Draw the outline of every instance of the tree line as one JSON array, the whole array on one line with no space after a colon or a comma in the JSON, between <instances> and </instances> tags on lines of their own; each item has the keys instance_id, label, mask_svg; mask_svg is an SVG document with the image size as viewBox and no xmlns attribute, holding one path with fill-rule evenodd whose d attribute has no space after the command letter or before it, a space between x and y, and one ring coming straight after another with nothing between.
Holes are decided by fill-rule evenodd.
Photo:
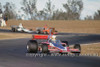
<instances>
[{"instance_id":1,"label":"tree line","mask_svg":"<svg viewBox=\"0 0 100 67\"><path fill-rule=\"evenodd\" d=\"M38 11L38 10L36 6L37 2L37 0L21 0L21 3L22 7L21 5L20 10L24 12L25 13L20 16L18 16L18 15L15 9L16 9L16 8L15 4L8 2L6 2L6 4L2 6L1 2L0 5L0 9L3 10L4 10L3 13L3 15L7 15L9 19L16 19L21 20L23 15L27 16L28 20L81 20L80 17L81 13L83 9L83 5L84 5L82 0L66 0L66 3L61 5L64 7L65 11L64 11L61 9L55 9L55 4L53 4L51 0L48 0L46 3L44 8L42 9L44 10ZM89 16L85 17L85 20L99 20L100 18L100 10L98 10L94 15L93 17Z\"/></svg>"}]
</instances>

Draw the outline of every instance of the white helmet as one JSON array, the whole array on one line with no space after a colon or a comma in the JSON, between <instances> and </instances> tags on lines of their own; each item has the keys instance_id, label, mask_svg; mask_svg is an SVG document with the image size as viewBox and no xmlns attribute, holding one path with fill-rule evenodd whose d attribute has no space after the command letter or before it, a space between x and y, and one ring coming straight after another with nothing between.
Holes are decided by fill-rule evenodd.
<instances>
[{"instance_id":1,"label":"white helmet","mask_svg":"<svg viewBox=\"0 0 100 67\"><path fill-rule=\"evenodd\" d=\"M23 26L21 22L19 25L20 28L23 28Z\"/></svg>"},{"instance_id":2,"label":"white helmet","mask_svg":"<svg viewBox=\"0 0 100 67\"><path fill-rule=\"evenodd\" d=\"M56 40L56 36L54 35L50 38L54 41Z\"/></svg>"}]
</instances>

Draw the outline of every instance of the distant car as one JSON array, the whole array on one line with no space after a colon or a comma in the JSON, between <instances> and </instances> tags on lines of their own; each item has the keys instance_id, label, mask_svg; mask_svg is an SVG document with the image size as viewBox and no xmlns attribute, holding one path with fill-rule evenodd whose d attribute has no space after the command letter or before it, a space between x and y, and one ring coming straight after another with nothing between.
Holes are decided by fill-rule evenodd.
<instances>
[{"instance_id":1,"label":"distant car","mask_svg":"<svg viewBox=\"0 0 100 67\"><path fill-rule=\"evenodd\" d=\"M75 55L79 55L81 52L81 48L80 44L75 44L73 50L71 47L70 49L67 41L63 41L57 40L55 42L51 40L49 35L33 35L33 39L28 41L27 46L27 51L33 53L41 52L44 53L66 53L66 54L70 53L74 53ZM38 39L40 40L44 39L47 41L41 42L39 44Z\"/></svg>"},{"instance_id":2,"label":"distant car","mask_svg":"<svg viewBox=\"0 0 100 67\"><path fill-rule=\"evenodd\" d=\"M42 27L38 27L37 29L36 27L36 33L39 34L51 34L49 33L56 35L54 34L58 34L58 33L57 29L56 31L55 28Z\"/></svg>"},{"instance_id":3,"label":"distant car","mask_svg":"<svg viewBox=\"0 0 100 67\"><path fill-rule=\"evenodd\" d=\"M12 26L11 27L12 32L21 32L32 33L34 31L24 28L21 23L19 26L14 25Z\"/></svg>"}]
</instances>

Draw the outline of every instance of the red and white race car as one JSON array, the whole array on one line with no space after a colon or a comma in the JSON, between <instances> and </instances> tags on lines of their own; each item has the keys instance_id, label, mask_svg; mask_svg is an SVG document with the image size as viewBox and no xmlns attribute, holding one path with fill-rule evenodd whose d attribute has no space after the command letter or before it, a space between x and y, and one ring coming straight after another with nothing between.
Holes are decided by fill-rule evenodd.
<instances>
[{"instance_id":1,"label":"red and white race car","mask_svg":"<svg viewBox=\"0 0 100 67\"><path fill-rule=\"evenodd\" d=\"M68 42L66 41L61 41L56 39L56 36L52 35L51 36L47 35L33 35L33 39L28 41L27 46L27 51L33 53L41 52L44 53L67 53L65 54L70 53L74 53L75 55L79 55L81 51L81 47L80 44L75 44L73 49L69 47ZM46 40L46 41L38 43L37 39L38 41L38 38L40 40L44 39L42 40Z\"/></svg>"}]
</instances>

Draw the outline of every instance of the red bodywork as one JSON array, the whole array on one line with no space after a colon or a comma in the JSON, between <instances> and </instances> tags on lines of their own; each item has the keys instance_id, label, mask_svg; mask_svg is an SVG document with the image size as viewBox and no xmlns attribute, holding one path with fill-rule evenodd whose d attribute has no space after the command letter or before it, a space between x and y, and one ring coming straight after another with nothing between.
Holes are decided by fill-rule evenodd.
<instances>
[{"instance_id":1,"label":"red bodywork","mask_svg":"<svg viewBox=\"0 0 100 67\"><path fill-rule=\"evenodd\" d=\"M48 39L48 35L33 35L33 40L36 39L43 39L47 40Z\"/></svg>"},{"instance_id":2,"label":"red bodywork","mask_svg":"<svg viewBox=\"0 0 100 67\"><path fill-rule=\"evenodd\" d=\"M44 26L43 34L45 32L47 32L49 35L50 33L54 35L58 34L56 30L54 29L56 28L49 28L46 26L48 25ZM51 31L50 32L50 30L51 30Z\"/></svg>"}]
</instances>

